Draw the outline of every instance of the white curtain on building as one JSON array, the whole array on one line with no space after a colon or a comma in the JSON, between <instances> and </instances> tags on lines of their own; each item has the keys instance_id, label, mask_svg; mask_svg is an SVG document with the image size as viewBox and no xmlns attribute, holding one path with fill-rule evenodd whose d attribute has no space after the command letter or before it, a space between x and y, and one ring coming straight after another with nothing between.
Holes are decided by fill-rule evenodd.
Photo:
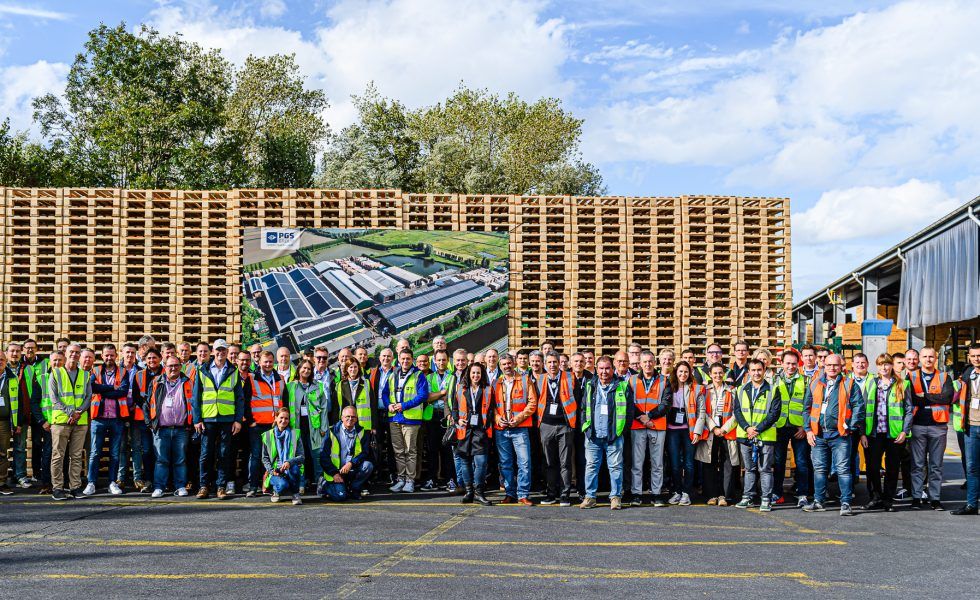
<instances>
[{"instance_id":1,"label":"white curtain on building","mask_svg":"<svg viewBox=\"0 0 980 600\"><path fill-rule=\"evenodd\" d=\"M903 266L898 309L898 327L902 329L956 322L980 316L980 227L970 219L944 233L910 250L904 255L907 260Z\"/></svg>"}]
</instances>

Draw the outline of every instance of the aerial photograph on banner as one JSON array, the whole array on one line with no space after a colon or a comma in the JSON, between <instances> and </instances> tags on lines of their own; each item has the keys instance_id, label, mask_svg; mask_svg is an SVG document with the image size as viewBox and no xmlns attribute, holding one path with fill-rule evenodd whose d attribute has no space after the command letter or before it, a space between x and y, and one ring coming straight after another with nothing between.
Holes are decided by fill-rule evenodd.
<instances>
[{"instance_id":1,"label":"aerial photograph on banner","mask_svg":"<svg viewBox=\"0 0 980 600\"><path fill-rule=\"evenodd\" d=\"M451 348L464 347L476 352L492 347L502 351L507 347L509 267L508 260L509 238L507 233L403 230L250 228L244 232L242 324L245 344L257 342L270 349L284 346L295 352L314 347L326 347L331 353L358 345L373 351L394 345L399 338L407 338L414 348L424 351L436 336L443 336Z\"/></svg>"}]
</instances>

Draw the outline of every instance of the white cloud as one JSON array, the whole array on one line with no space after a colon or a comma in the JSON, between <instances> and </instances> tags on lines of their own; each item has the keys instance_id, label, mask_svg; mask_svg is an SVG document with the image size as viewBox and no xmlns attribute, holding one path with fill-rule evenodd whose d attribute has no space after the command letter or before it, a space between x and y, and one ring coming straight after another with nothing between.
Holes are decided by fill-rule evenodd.
<instances>
[{"instance_id":1,"label":"white cloud","mask_svg":"<svg viewBox=\"0 0 980 600\"><path fill-rule=\"evenodd\" d=\"M0 69L0 78L5 84L0 90L0 115L9 116L13 130L24 130L32 128L33 112L31 101L36 97L50 92L60 94L64 89L65 81L69 68L68 64L39 61L30 65L12 66Z\"/></svg>"},{"instance_id":2,"label":"white cloud","mask_svg":"<svg viewBox=\"0 0 980 600\"><path fill-rule=\"evenodd\" d=\"M67 20L70 16L70 14L31 7L27 7L13 4L0 4L0 15L6 15L30 17L46 20Z\"/></svg>"},{"instance_id":3,"label":"white cloud","mask_svg":"<svg viewBox=\"0 0 980 600\"><path fill-rule=\"evenodd\" d=\"M260 5L259 9L260 15L267 18L276 18L282 16L286 11L287 7L284 0L263 0Z\"/></svg>"},{"instance_id":4,"label":"white cloud","mask_svg":"<svg viewBox=\"0 0 980 600\"><path fill-rule=\"evenodd\" d=\"M837 189L824 192L813 207L792 215L792 221L794 244L811 245L875 238L885 236L893 239L918 230L956 208L961 202L950 197L939 183L911 179L901 185L886 187L863 186L845 189Z\"/></svg>"},{"instance_id":5,"label":"white cloud","mask_svg":"<svg viewBox=\"0 0 980 600\"><path fill-rule=\"evenodd\" d=\"M280 27L257 26L208 4L164 5L152 12L152 23L165 33L177 32L207 47L220 48L228 59L241 63L248 54L294 53L310 84L326 91L332 105L326 116L335 129L351 122L355 116L348 96L363 92L368 83L374 81L381 92L414 107L443 99L462 82L471 87L485 87L498 92L514 91L525 97L562 96L573 89L559 71L572 52L566 39L567 26L561 20L541 18L544 3L513 0L486 3L478 0L381 0L373 2L342 0L327 11L328 22L307 39L300 32Z\"/></svg>"},{"instance_id":6,"label":"white cloud","mask_svg":"<svg viewBox=\"0 0 980 600\"><path fill-rule=\"evenodd\" d=\"M621 45L606 45L597 51L586 54L581 61L587 64L607 64L611 61L620 61L628 59L657 60L669 58L674 55L674 49L666 47L662 44L654 45L647 43L642 43L636 40L630 40Z\"/></svg>"}]
</instances>

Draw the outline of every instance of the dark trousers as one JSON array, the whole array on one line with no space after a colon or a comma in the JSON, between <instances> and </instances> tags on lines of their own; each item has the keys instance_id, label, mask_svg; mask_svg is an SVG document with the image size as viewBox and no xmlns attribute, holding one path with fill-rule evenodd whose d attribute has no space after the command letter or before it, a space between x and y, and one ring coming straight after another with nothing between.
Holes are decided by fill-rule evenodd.
<instances>
[{"instance_id":1,"label":"dark trousers","mask_svg":"<svg viewBox=\"0 0 980 600\"><path fill-rule=\"evenodd\" d=\"M378 410L377 417L378 421L374 440L376 444L376 455L373 463L379 467L374 472L386 478L394 477L398 471L395 462L394 452L391 443L389 427L389 418L386 410Z\"/></svg>"},{"instance_id":2,"label":"dark trousers","mask_svg":"<svg viewBox=\"0 0 980 600\"><path fill-rule=\"evenodd\" d=\"M186 445L186 451L185 462L187 470L187 480L190 485L199 481L200 466L201 436L192 430L188 436L188 441Z\"/></svg>"},{"instance_id":3,"label":"dark trousers","mask_svg":"<svg viewBox=\"0 0 980 600\"><path fill-rule=\"evenodd\" d=\"M585 436L580 427L576 427L574 434L574 446L575 476L575 486L580 497L585 497L585 478L586 470L585 441Z\"/></svg>"},{"instance_id":4,"label":"dark trousers","mask_svg":"<svg viewBox=\"0 0 980 600\"><path fill-rule=\"evenodd\" d=\"M299 418L301 438L304 444L305 456L304 466L302 480L300 486L304 488L310 483L312 488L316 485L318 477L317 469L314 465L314 456L318 457L320 448L313 448L310 431L309 417L300 415Z\"/></svg>"},{"instance_id":5,"label":"dark trousers","mask_svg":"<svg viewBox=\"0 0 980 600\"><path fill-rule=\"evenodd\" d=\"M425 479L441 483L455 478L455 469L451 449L442 445L442 438L446 430L443 420L440 413L430 420L423 423L426 460L426 472Z\"/></svg>"},{"instance_id":6,"label":"dark trousers","mask_svg":"<svg viewBox=\"0 0 980 600\"><path fill-rule=\"evenodd\" d=\"M722 496L731 501L738 497L739 493L737 489L738 467L731 464L728 448L727 440L716 438L712 440L711 457L711 462L703 466L703 493L708 498L715 498Z\"/></svg>"},{"instance_id":7,"label":"dark trousers","mask_svg":"<svg viewBox=\"0 0 980 600\"><path fill-rule=\"evenodd\" d=\"M692 491L694 474L694 447L690 440L689 431L686 427L685 429L667 429L666 444L670 467L671 479L671 489L676 493L682 494L686 493L690 495Z\"/></svg>"},{"instance_id":8,"label":"dark trousers","mask_svg":"<svg viewBox=\"0 0 980 600\"><path fill-rule=\"evenodd\" d=\"M567 498L571 495L575 431L566 424L555 425L547 423L540 423L540 439L544 469L546 476L546 494L548 498Z\"/></svg>"},{"instance_id":9,"label":"dark trousers","mask_svg":"<svg viewBox=\"0 0 980 600\"><path fill-rule=\"evenodd\" d=\"M217 487L225 487L229 470L228 464L231 452L232 442L232 422L210 422L203 424L205 428L201 438L201 447L199 467L200 486L209 486L213 479ZM216 477L212 477L212 471L216 471Z\"/></svg>"},{"instance_id":10,"label":"dark trousers","mask_svg":"<svg viewBox=\"0 0 980 600\"><path fill-rule=\"evenodd\" d=\"M43 486L51 486L51 474L50 470L51 454L52 449L50 432L44 430L41 425L35 423L30 425L30 431L32 447L32 463L33 477Z\"/></svg>"},{"instance_id":11,"label":"dark trousers","mask_svg":"<svg viewBox=\"0 0 980 600\"><path fill-rule=\"evenodd\" d=\"M897 483L901 460L902 445L895 444L894 440L888 437L888 433L880 433L867 438L868 446L865 450L866 470L869 492L871 500L881 499L885 505L891 505L897 488ZM885 462L885 468L884 487L882 487L881 466L883 455Z\"/></svg>"},{"instance_id":12,"label":"dark trousers","mask_svg":"<svg viewBox=\"0 0 980 600\"><path fill-rule=\"evenodd\" d=\"M793 436L798 429L794 426L781 428L777 432L777 443L775 449L775 456L773 493L780 496L784 495L785 469L788 456L787 447L791 445L795 463L794 480L794 492L797 497L811 495L813 490L813 474L810 455L810 447L805 436L799 440Z\"/></svg>"}]
</instances>

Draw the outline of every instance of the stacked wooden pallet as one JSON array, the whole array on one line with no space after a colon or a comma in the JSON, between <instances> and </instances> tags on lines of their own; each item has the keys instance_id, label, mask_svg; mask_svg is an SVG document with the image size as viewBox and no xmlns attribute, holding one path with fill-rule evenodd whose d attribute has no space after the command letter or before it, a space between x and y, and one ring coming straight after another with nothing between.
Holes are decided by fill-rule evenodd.
<instances>
[{"instance_id":1,"label":"stacked wooden pallet","mask_svg":"<svg viewBox=\"0 0 980 600\"><path fill-rule=\"evenodd\" d=\"M784 199L695 196L652 198L430 194L410 194L395 190L248 190L202 191L0 188L2 214L0 339L35 337L45 346L62 335L92 343L133 340L147 332L164 339L191 340L240 336L241 291L237 275L242 263L243 229L264 227L359 228L510 232L511 316L508 329L511 347L530 347L551 339L562 350L583 349L610 352L634 341L653 348L694 348L700 357L707 342L728 344L741 337L754 346L778 347L787 344L791 311L789 201Z\"/></svg>"}]
</instances>

